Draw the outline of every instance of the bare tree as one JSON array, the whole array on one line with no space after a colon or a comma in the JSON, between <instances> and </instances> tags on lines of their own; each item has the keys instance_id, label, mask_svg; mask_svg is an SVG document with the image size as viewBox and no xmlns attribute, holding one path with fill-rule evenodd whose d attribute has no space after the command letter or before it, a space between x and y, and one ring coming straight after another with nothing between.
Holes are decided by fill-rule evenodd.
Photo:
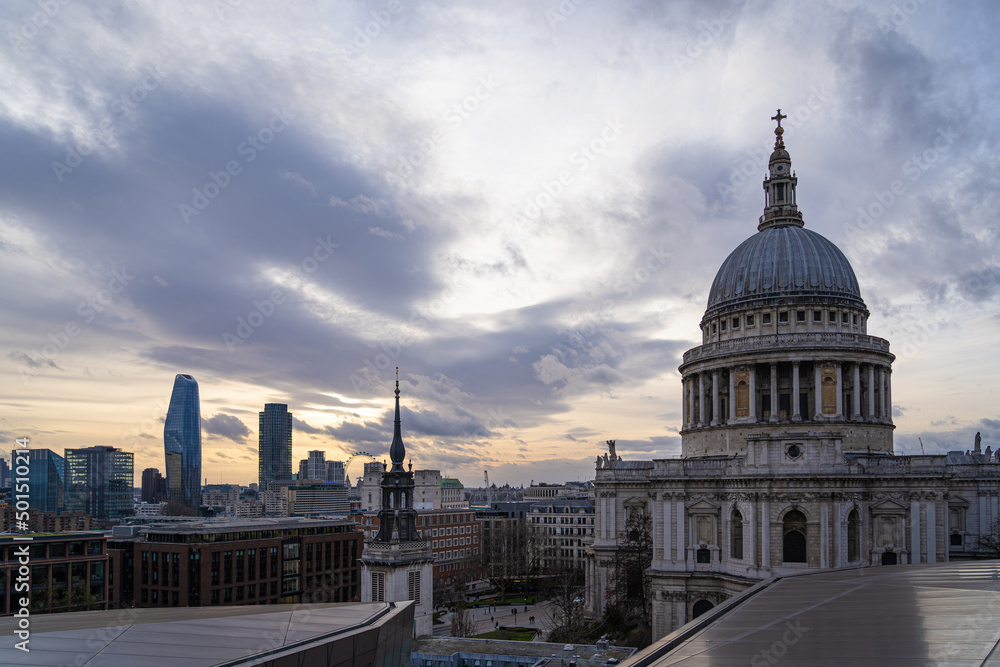
<instances>
[{"instance_id":1,"label":"bare tree","mask_svg":"<svg viewBox=\"0 0 1000 667\"><path fill-rule=\"evenodd\" d=\"M518 580L530 580L538 574L539 566L544 549L540 539L524 520L504 519L491 522L482 535L482 548L483 568L492 585L498 590L502 601L506 601L506 596Z\"/></svg>"},{"instance_id":2,"label":"bare tree","mask_svg":"<svg viewBox=\"0 0 1000 667\"><path fill-rule=\"evenodd\" d=\"M646 571L652 564L652 521L650 515L635 511L627 517L624 530L617 536L617 547L614 558L614 570L609 595L609 606L613 608L626 619L637 621L644 625L649 625L651 613L651 601L649 581Z\"/></svg>"},{"instance_id":3,"label":"bare tree","mask_svg":"<svg viewBox=\"0 0 1000 667\"><path fill-rule=\"evenodd\" d=\"M451 625L451 633L452 637L470 637L474 632L475 623L470 613L468 612L464 601L459 601L456 605L452 618Z\"/></svg>"},{"instance_id":4,"label":"bare tree","mask_svg":"<svg viewBox=\"0 0 1000 667\"><path fill-rule=\"evenodd\" d=\"M991 523L987 532L979 537L977 543L977 549L993 558L1000 558L1000 518Z\"/></svg>"}]
</instances>

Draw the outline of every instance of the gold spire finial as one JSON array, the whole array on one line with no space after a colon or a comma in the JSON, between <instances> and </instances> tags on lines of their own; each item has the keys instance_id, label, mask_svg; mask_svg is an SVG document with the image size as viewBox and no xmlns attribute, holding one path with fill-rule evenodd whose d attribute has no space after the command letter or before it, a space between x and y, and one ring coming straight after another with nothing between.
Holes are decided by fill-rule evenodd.
<instances>
[{"instance_id":1,"label":"gold spire finial","mask_svg":"<svg viewBox=\"0 0 1000 667\"><path fill-rule=\"evenodd\" d=\"M789 116L781 114L781 111L779 107L776 115L770 118L777 121L777 126L774 131L776 136L775 145L775 149L784 148L782 136L784 130L781 126L781 121Z\"/></svg>"}]
</instances>

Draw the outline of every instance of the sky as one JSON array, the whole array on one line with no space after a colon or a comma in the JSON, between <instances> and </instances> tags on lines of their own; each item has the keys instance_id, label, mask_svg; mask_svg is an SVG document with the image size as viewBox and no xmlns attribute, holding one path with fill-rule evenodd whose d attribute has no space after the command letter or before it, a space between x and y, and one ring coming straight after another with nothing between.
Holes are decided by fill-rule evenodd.
<instances>
[{"instance_id":1,"label":"sky","mask_svg":"<svg viewBox=\"0 0 1000 667\"><path fill-rule=\"evenodd\" d=\"M0 448L10 450L20 436L51 450L106 444L135 452L135 472L163 464L163 420L176 373L191 373L200 385L205 479L246 484L257 479L257 413L269 402L287 403L294 416L293 466L313 449L343 461L356 451L387 459L397 365L408 459L477 487L486 470L494 484L589 479L608 438L626 460L680 455L680 355L700 342L699 324L713 277L730 251L756 231L776 109L781 108L805 225L836 243L851 261L870 312L869 331L891 343L896 452L968 450L978 430L985 445L1000 446L998 196L1000 6L990 1L953 3L918 0L874 2L471 2L100 2L37 0L0 5Z\"/></svg>"}]
</instances>

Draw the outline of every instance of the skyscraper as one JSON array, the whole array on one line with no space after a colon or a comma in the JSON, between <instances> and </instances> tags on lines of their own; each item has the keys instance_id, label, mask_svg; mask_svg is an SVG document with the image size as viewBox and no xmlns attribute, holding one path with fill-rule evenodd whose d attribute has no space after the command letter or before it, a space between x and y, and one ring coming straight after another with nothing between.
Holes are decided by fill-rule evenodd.
<instances>
[{"instance_id":1,"label":"skyscraper","mask_svg":"<svg viewBox=\"0 0 1000 667\"><path fill-rule=\"evenodd\" d=\"M29 482L30 486L29 501L29 507L44 512L53 512L65 510L64 492L65 483L64 458L49 449L29 449Z\"/></svg>"},{"instance_id":2,"label":"skyscraper","mask_svg":"<svg viewBox=\"0 0 1000 667\"><path fill-rule=\"evenodd\" d=\"M70 511L81 511L95 518L121 518L133 514L134 454L107 446L97 446L86 448L65 450L65 463L67 490L66 495L66 508Z\"/></svg>"},{"instance_id":3,"label":"skyscraper","mask_svg":"<svg viewBox=\"0 0 1000 667\"><path fill-rule=\"evenodd\" d=\"M201 435L199 390L197 382L191 375L179 374L176 376L164 428L164 441L168 497L171 502L178 502L195 511L199 509L201 497Z\"/></svg>"},{"instance_id":4,"label":"skyscraper","mask_svg":"<svg viewBox=\"0 0 1000 667\"><path fill-rule=\"evenodd\" d=\"M287 404L265 404L265 410L259 413L259 489L266 492L268 483L275 481L288 481L292 479L292 414L287 411Z\"/></svg>"}]
</instances>

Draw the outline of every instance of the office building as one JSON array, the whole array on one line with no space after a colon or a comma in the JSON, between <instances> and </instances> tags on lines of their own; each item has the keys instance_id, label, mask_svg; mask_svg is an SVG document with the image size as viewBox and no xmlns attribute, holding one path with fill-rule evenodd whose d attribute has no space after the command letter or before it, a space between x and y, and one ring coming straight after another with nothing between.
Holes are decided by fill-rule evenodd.
<instances>
[{"instance_id":1,"label":"office building","mask_svg":"<svg viewBox=\"0 0 1000 667\"><path fill-rule=\"evenodd\" d=\"M85 448L65 450L66 483L66 509L72 512L79 511L98 519L119 519L133 515L133 486L134 480L133 467L134 453L107 446L96 446Z\"/></svg>"},{"instance_id":2,"label":"office building","mask_svg":"<svg viewBox=\"0 0 1000 667\"><path fill-rule=\"evenodd\" d=\"M243 520L208 520L169 524L153 524L137 528L132 536L114 537L109 547L116 576L130 582L130 595L125 595L116 603L124 607L170 607L269 604L309 602L348 602L358 598L362 535L350 521L297 518L264 518Z\"/></svg>"},{"instance_id":3,"label":"office building","mask_svg":"<svg viewBox=\"0 0 1000 667\"><path fill-rule=\"evenodd\" d=\"M107 538L101 531L63 533L51 535L34 535L31 542L17 541L13 535L0 536L0 615L10 615L20 610L20 597L29 597L29 611L32 615L58 612L108 610L108 556L106 548ZM23 564L21 555L23 548L28 550L27 566L30 570L30 594L13 590Z\"/></svg>"},{"instance_id":4,"label":"office building","mask_svg":"<svg viewBox=\"0 0 1000 667\"><path fill-rule=\"evenodd\" d=\"M286 404L265 404L265 408L259 415L259 489L268 489L269 483L276 481L287 482L293 479L292 462L292 414L288 412Z\"/></svg>"},{"instance_id":5,"label":"office building","mask_svg":"<svg viewBox=\"0 0 1000 667\"><path fill-rule=\"evenodd\" d=\"M65 509L65 468L64 457L48 449L29 449L29 507L44 512L58 512Z\"/></svg>"},{"instance_id":6,"label":"office building","mask_svg":"<svg viewBox=\"0 0 1000 667\"><path fill-rule=\"evenodd\" d=\"M197 514L201 499L201 429L199 389L197 382L191 375L177 374L175 380L164 427L164 442L168 496L169 501L180 504Z\"/></svg>"},{"instance_id":7,"label":"office building","mask_svg":"<svg viewBox=\"0 0 1000 667\"><path fill-rule=\"evenodd\" d=\"M148 468L143 470L141 480L141 501L145 503L158 503L167 500L167 486L166 479L161 475L159 470L155 468Z\"/></svg>"}]
</instances>

